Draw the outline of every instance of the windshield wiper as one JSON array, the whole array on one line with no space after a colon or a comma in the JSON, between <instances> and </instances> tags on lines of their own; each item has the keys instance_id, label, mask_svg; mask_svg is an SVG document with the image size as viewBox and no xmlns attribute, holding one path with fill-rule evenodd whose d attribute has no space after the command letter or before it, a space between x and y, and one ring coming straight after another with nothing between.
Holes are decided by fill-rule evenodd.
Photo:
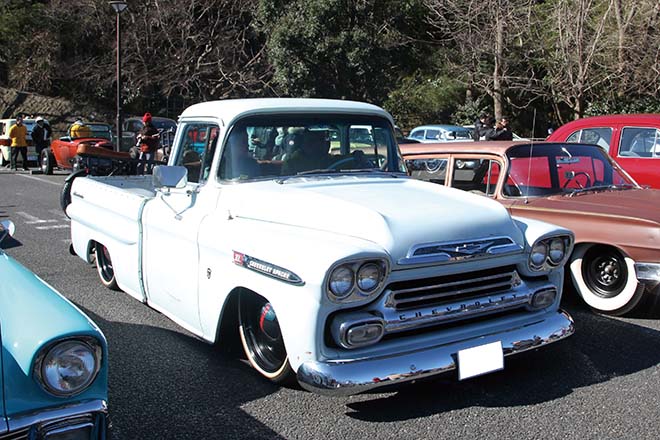
<instances>
[{"instance_id":1,"label":"windshield wiper","mask_svg":"<svg viewBox=\"0 0 660 440\"><path fill-rule=\"evenodd\" d=\"M399 175L406 174L401 172L387 171L381 170L377 168L365 168L361 169L317 169L302 171L294 175L283 177L276 181L281 184L292 178L309 176L312 175L318 175L320 176L328 174L334 175L339 174L345 175L363 173L376 173L380 175L385 175L393 177L399 177Z\"/></svg>"},{"instance_id":2,"label":"windshield wiper","mask_svg":"<svg viewBox=\"0 0 660 440\"><path fill-rule=\"evenodd\" d=\"M573 190L568 196L572 197L575 195L583 194L590 191L611 190L616 190L618 191L623 190L634 189L638 187L632 184L623 184L617 185L611 184L609 185L603 185L593 186L586 188L582 188Z\"/></svg>"}]
</instances>

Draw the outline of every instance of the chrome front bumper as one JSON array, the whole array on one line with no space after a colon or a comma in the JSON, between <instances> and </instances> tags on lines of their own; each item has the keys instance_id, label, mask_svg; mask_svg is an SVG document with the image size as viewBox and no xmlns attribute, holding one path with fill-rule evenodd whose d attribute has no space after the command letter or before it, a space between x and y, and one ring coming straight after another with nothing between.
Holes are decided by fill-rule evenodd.
<instances>
[{"instance_id":1,"label":"chrome front bumper","mask_svg":"<svg viewBox=\"0 0 660 440\"><path fill-rule=\"evenodd\" d=\"M642 263L635 263L636 276L639 282L644 285L650 290L652 290L660 284L660 263Z\"/></svg>"},{"instance_id":2,"label":"chrome front bumper","mask_svg":"<svg viewBox=\"0 0 660 440\"><path fill-rule=\"evenodd\" d=\"M94 400L72 405L47 409L16 417L8 418L8 431L0 433L0 440L6 439L17 440L38 438L39 439L46 439L54 437L61 438L79 438L105 440L107 435L107 403L102 400Z\"/></svg>"},{"instance_id":3,"label":"chrome front bumper","mask_svg":"<svg viewBox=\"0 0 660 440\"><path fill-rule=\"evenodd\" d=\"M544 346L565 338L574 333L574 323L569 314L563 311L558 311L537 322L497 333L478 336L474 338L385 357L347 361L305 362L298 368L297 379L303 388L309 391L326 395L343 396L356 394L372 390L380 387L393 385L424 378L454 370L458 367L456 358L458 351L469 348L494 342L501 341L504 356L508 356Z\"/></svg>"}]
</instances>

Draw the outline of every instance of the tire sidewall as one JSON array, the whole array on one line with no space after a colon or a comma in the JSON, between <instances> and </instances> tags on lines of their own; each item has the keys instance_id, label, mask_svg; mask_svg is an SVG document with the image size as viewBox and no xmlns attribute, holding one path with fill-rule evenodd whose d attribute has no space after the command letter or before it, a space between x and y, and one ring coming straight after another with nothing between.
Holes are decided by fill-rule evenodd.
<instances>
[{"instance_id":1,"label":"tire sidewall","mask_svg":"<svg viewBox=\"0 0 660 440\"><path fill-rule=\"evenodd\" d=\"M107 262L105 256L99 256L102 252L104 246L97 243L95 248L96 260L96 265L100 281L106 287L112 290L118 290L118 287L116 279L116 275L113 267L113 272L111 280L106 280L103 271L103 267Z\"/></svg>"},{"instance_id":2,"label":"tire sidewall","mask_svg":"<svg viewBox=\"0 0 660 440\"><path fill-rule=\"evenodd\" d=\"M53 157L50 148L44 148L41 152L39 159L39 165L41 170L43 174L48 174L46 175L52 174L53 168L54 166L53 161Z\"/></svg>"},{"instance_id":3,"label":"tire sidewall","mask_svg":"<svg viewBox=\"0 0 660 440\"><path fill-rule=\"evenodd\" d=\"M277 383L287 381L291 378L293 372L287 356L285 361L276 371L270 372L263 369L255 360L255 355L254 350L247 341L246 332L241 317L242 310L241 301L248 299L243 296L248 294L243 293L239 299L239 303L238 307L239 313L239 333L242 347L250 365L263 376L272 381Z\"/></svg>"},{"instance_id":4,"label":"tire sidewall","mask_svg":"<svg viewBox=\"0 0 660 440\"><path fill-rule=\"evenodd\" d=\"M588 306L597 311L608 314L622 314L628 312L638 304L643 292L643 287L637 281L635 274L634 260L620 253L625 262L628 277L624 286L621 292L612 298L605 298L598 295L588 287L583 275L584 256L593 246L581 246L575 250L571 258L569 266L572 280L577 292Z\"/></svg>"}]
</instances>

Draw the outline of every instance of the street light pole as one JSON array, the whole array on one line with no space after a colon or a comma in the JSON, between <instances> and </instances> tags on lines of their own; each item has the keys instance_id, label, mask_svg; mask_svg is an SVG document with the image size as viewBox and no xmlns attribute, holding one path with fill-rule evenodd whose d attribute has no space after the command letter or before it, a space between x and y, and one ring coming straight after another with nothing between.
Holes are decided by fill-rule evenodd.
<instances>
[{"instance_id":1,"label":"street light pole","mask_svg":"<svg viewBox=\"0 0 660 440\"><path fill-rule=\"evenodd\" d=\"M121 44L120 21L120 15L128 6L125 1L110 1L109 3L116 13L116 85L117 83L116 92L116 136L115 151L120 151L122 138L122 119L121 96Z\"/></svg>"}]
</instances>

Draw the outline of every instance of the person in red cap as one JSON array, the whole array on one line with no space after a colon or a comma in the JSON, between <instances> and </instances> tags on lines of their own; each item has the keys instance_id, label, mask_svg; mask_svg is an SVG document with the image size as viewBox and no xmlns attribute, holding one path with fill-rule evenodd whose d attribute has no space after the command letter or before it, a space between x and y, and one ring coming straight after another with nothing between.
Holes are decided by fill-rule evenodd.
<instances>
[{"instance_id":1,"label":"person in red cap","mask_svg":"<svg viewBox=\"0 0 660 440\"><path fill-rule=\"evenodd\" d=\"M144 124L137 137L140 149L140 153L138 167L138 174L151 173L153 166L153 160L159 145L159 132L152 123L152 115L148 112L143 115L142 120Z\"/></svg>"}]
</instances>

